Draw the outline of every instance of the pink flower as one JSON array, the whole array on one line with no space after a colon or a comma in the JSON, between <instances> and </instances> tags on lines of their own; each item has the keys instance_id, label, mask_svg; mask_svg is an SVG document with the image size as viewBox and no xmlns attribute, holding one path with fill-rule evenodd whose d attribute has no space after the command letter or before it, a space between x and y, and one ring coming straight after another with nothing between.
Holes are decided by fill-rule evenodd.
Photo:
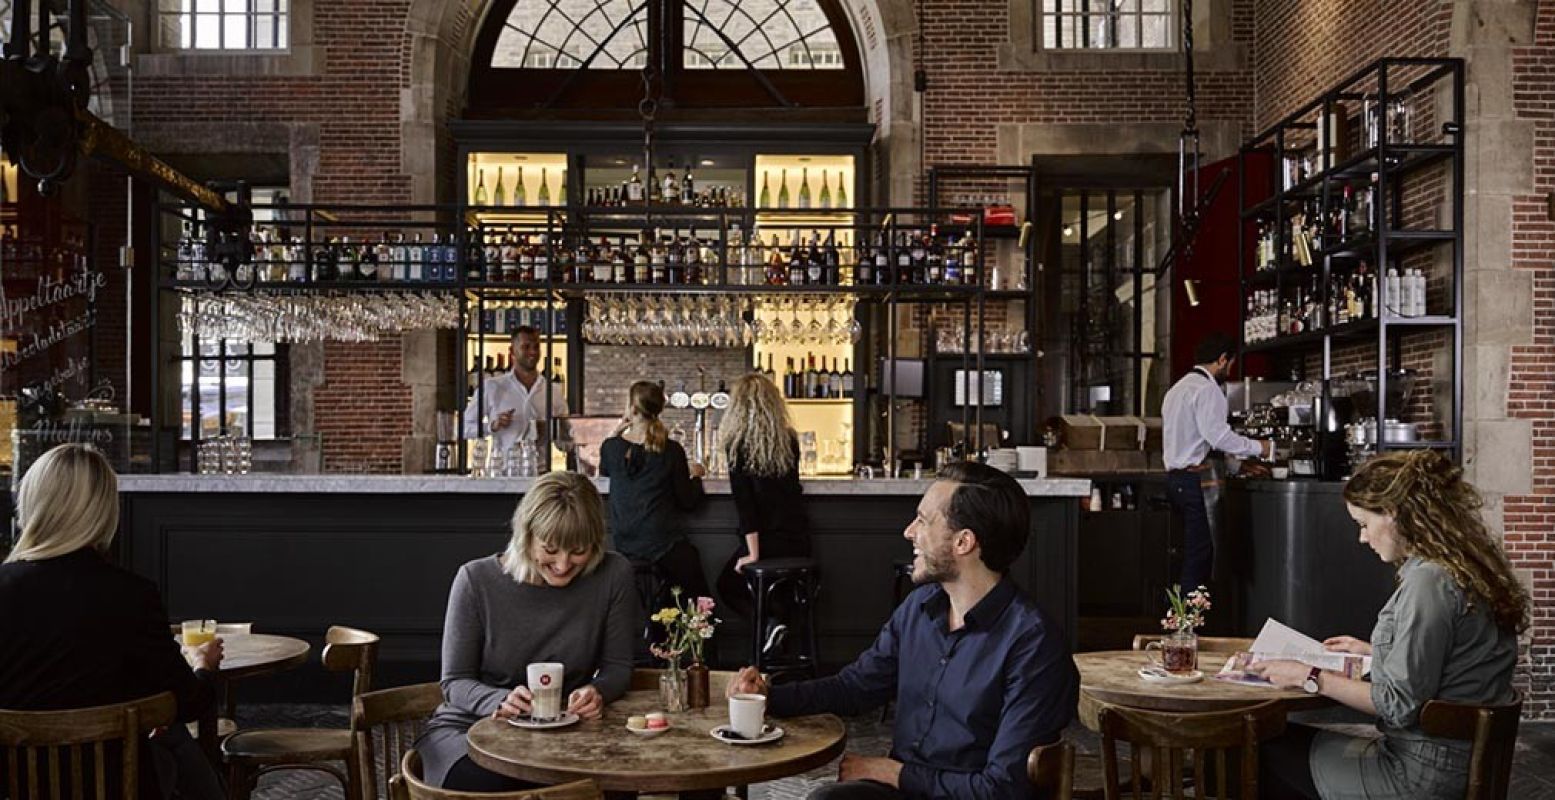
<instances>
[{"instance_id":1,"label":"pink flower","mask_svg":"<svg viewBox=\"0 0 1555 800\"><path fill-rule=\"evenodd\" d=\"M696 599L696 607L697 613L705 615L710 614L716 604L712 598L703 596Z\"/></svg>"}]
</instances>

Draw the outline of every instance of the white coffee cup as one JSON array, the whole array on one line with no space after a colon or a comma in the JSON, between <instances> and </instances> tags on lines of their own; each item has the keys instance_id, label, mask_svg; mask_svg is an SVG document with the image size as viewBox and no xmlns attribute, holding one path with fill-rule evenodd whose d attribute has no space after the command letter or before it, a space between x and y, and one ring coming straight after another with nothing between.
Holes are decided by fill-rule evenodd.
<instances>
[{"instance_id":1,"label":"white coffee cup","mask_svg":"<svg viewBox=\"0 0 1555 800\"><path fill-rule=\"evenodd\" d=\"M735 694L729 698L730 727L734 732L747 739L756 739L763 733L766 697L760 694Z\"/></svg>"},{"instance_id":2,"label":"white coffee cup","mask_svg":"<svg viewBox=\"0 0 1555 800\"><path fill-rule=\"evenodd\" d=\"M527 685L531 693L531 718L536 721L551 721L561 718L563 711L563 686L564 664L557 662L537 662L527 666Z\"/></svg>"}]
</instances>

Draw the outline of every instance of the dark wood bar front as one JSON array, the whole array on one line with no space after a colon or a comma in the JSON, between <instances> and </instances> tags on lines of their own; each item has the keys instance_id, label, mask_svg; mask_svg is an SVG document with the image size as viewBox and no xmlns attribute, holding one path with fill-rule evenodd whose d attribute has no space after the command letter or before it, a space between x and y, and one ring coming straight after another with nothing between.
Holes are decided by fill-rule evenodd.
<instances>
[{"instance_id":1,"label":"dark wood bar front","mask_svg":"<svg viewBox=\"0 0 1555 800\"><path fill-rule=\"evenodd\" d=\"M193 617L255 622L255 630L318 640L330 624L349 624L382 635L377 682L387 686L436 679L445 606L452 579L461 563L500 551L508 542L510 517L528 479L484 480L439 477L255 476L126 476L121 479L124 508L119 539L122 563L160 584L172 620ZM824 666L846 664L871 643L893 607L894 561L911 557L911 547L902 535L929 480L806 480L806 502L822 581L818 607L820 658ZM1090 492L1086 479L1021 480L1032 502L1032 522L1028 546L1011 571L1021 585L1063 624L1072 643L1077 629L1077 534L1080 499ZM688 516L689 533L711 578L736 548L736 516L726 481L708 480L704 506ZM284 676L265 689L281 697L328 697L322 673L315 669ZM743 621L728 620L715 640L720 661L733 667L749 659L749 638Z\"/></svg>"}]
</instances>

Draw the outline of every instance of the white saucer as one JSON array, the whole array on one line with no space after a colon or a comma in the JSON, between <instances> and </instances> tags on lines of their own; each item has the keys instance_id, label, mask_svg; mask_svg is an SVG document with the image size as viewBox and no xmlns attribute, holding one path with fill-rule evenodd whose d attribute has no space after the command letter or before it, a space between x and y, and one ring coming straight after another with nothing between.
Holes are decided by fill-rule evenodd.
<instances>
[{"instance_id":1,"label":"white saucer","mask_svg":"<svg viewBox=\"0 0 1555 800\"><path fill-rule=\"evenodd\" d=\"M1178 674L1169 673L1162 669L1151 667L1143 667L1138 670L1139 677L1146 682L1171 685L1189 684L1199 682L1203 679L1204 675L1199 669L1188 673Z\"/></svg>"},{"instance_id":2,"label":"white saucer","mask_svg":"<svg viewBox=\"0 0 1555 800\"><path fill-rule=\"evenodd\" d=\"M728 724L719 725L709 732L712 737L727 744L741 746L765 744L779 740L784 736L784 728L767 723L762 736L752 739L746 739L733 734Z\"/></svg>"},{"instance_id":3,"label":"white saucer","mask_svg":"<svg viewBox=\"0 0 1555 800\"><path fill-rule=\"evenodd\" d=\"M667 726L660 728L650 728L636 729L628 726L627 730L631 733L644 738L651 738L662 734L670 730L672 726Z\"/></svg>"},{"instance_id":4,"label":"white saucer","mask_svg":"<svg viewBox=\"0 0 1555 800\"><path fill-rule=\"evenodd\" d=\"M541 730L561 728L573 725L580 721L580 717L576 713L566 712L559 718L552 721L538 722L526 717L520 718L509 718L508 723L516 727L532 730Z\"/></svg>"}]
</instances>

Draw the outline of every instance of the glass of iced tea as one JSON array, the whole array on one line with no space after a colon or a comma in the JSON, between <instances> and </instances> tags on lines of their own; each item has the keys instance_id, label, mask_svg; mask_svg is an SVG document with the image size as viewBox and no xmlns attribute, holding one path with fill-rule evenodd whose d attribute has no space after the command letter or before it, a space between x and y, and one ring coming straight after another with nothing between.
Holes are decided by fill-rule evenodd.
<instances>
[{"instance_id":1,"label":"glass of iced tea","mask_svg":"<svg viewBox=\"0 0 1555 800\"><path fill-rule=\"evenodd\" d=\"M207 643L215 639L217 628L217 621L208 620L186 620L182 622L182 642L184 646L196 647Z\"/></svg>"}]
</instances>

